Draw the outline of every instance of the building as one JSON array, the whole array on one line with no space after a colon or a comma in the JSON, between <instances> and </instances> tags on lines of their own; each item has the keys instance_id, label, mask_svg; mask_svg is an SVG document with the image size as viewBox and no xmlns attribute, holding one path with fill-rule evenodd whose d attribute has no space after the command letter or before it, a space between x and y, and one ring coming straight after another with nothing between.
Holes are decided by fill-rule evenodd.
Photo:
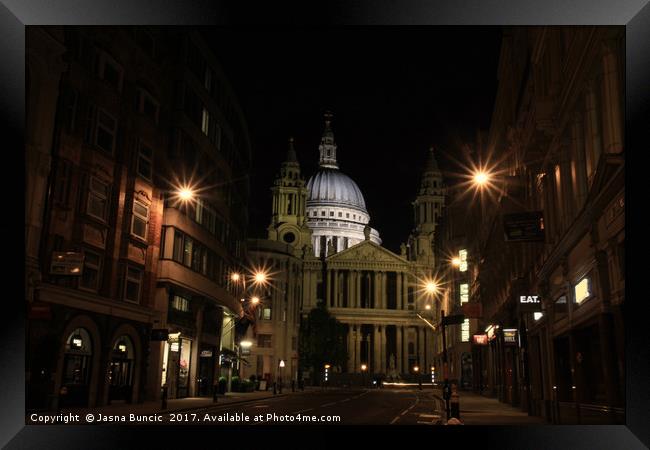
<instances>
[{"instance_id":1,"label":"building","mask_svg":"<svg viewBox=\"0 0 650 450\"><path fill-rule=\"evenodd\" d=\"M506 154L500 166L494 167L496 195L473 232L479 236L476 274L470 290L471 301L481 302L484 314L479 328L487 332L487 345L480 347L487 393L555 423L624 423L624 309L625 265L623 90L624 70L624 33L622 27L525 27L504 31L499 67L499 84L486 151ZM504 236L504 230L522 231L512 219L515 212L532 221L535 233Z\"/></svg>"},{"instance_id":2,"label":"building","mask_svg":"<svg viewBox=\"0 0 650 450\"><path fill-rule=\"evenodd\" d=\"M142 27L30 27L27 31L27 100L26 293L28 305L27 357L27 409L38 410L160 399L161 384L166 383L174 396L207 393L196 377L213 381L219 368L223 315L239 315L242 307L227 287L227 267L240 265L246 224L247 187L244 175L250 163L250 152L245 123L230 89L213 59L196 75L197 56L191 45L202 46L199 34ZM180 206L173 203L175 182L191 175L204 177L192 201ZM169 332L169 341L162 341L157 330ZM180 374L187 367L187 385ZM197 166L204 172L189 172Z\"/></svg>"},{"instance_id":3,"label":"building","mask_svg":"<svg viewBox=\"0 0 650 450\"><path fill-rule=\"evenodd\" d=\"M267 239L250 241L250 256L258 264L266 264L270 272L277 274L278 287L273 286L270 301L263 309L272 308L268 315L273 317L267 327L263 318L258 326L256 343L251 350L252 366L244 371L273 378L279 373L279 359L287 358L287 375L302 377L294 363L299 312L303 318L322 301L332 315L347 328L348 362L342 367L332 368L334 381L361 383L361 365L365 363L371 375L396 378L415 374L414 367L431 367L434 358L433 331L415 315L432 301L421 286L432 276L434 264L433 245L437 221L444 205L445 189L432 150L424 168L421 188L414 203L415 228L399 255L382 247L379 232L369 226L370 218L360 187L339 168L330 112L326 113L324 130L319 148L319 170L304 183L292 141L287 156L272 188L273 196L272 215Z\"/></svg>"}]
</instances>

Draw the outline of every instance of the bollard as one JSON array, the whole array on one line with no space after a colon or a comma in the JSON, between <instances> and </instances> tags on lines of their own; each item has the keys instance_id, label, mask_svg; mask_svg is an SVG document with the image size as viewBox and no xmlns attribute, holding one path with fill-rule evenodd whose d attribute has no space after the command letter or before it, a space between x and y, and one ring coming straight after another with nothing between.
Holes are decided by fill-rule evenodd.
<instances>
[{"instance_id":1,"label":"bollard","mask_svg":"<svg viewBox=\"0 0 650 450\"><path fill-rule=\"evenodd\" d=\"M213 387L213 402L216 403L218 402L218 392L219 388L217 383L215 383Z\"/></svg>"},{"instance_id":2,"label":"bollard","mask_svg":"<svg viewBox=\"0 0 650 450\"><path fill-rule=\"evenodd\" d=\"M164 385L162 389L162 402L161 409L165 410L166 408L167 410L167 401L168 389L167 385Z\"/></svg>"},{"instance_id":3,"label":"bollard","mask_svg":"<svg viewBox=\"0 0 650 450\"><path fill-rule=\"evenodd\" d=\"M454 418L460 419L459 398L455 385L453 386L450 398L450 413L451 417L456 417Z\"/></svg>"},{"instance_id":4,"label":"bollard","mask_svg":"<svg viewBox=\"0 0 650 450\"><path fill-rule=\"evenodd\" d=\"M292 380L291 385L292 392L295 392L295 380Z\"/></svg>"},{"instance_id":5,"label":"bollard","mask_svg":"<svg viewBox=\"0 0 650 450\"><path fill-rule=\"evenodd\" d=\"M277 391L277 384L275 381L273 384L273 395L276 395Z\"/></svg>"}]
</instances>

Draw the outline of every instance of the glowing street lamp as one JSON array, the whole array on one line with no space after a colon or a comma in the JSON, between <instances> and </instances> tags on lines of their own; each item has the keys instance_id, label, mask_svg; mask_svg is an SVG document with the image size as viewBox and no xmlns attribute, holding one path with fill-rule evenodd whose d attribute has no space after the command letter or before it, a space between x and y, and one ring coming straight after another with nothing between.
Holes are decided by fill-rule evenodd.
<instances>
[{"instance_id":1,"label":"glowing street lamp","mask_svg":"<svg viewBox=\"0 0 650 450\"><path fill-rule=\"evenodd\" d=\"M259 270L255 272L253 276L253 280L255 284L260 285L266 284L266 283L268 279L268 275L263 271Z\"/></svg>"},{"instance_id":2,"label":"glowing street lamp","mask_svg":"<svg viewBox=\"0 0 650 450\"><path fill-rule=\"evenodd\" d=\"M260 301L259 297L255 296L251 298L251 303L255 305L259 303Z\"/></svg>"},{"instance_id":3,"label":"glowing street lamp","mask_svg":"<svg viewBox=\"0 0 650 450\"><path fill-rule=\"evenodd\" d=\"M179 198L184 201L188 201L193 199L194 195L194 193L192 189L186 186L179 189L177 193Z\"/></svg>"},{"instance_id":4,"label":"glowing street lamp","mask_svg":"<svg viewBox=\"0 0 650 450\"><path fill-rule=\"evenodd\" d=\"M451 261L452 265L458 267L460 267L461 263L461 261L459 257L454 257Z\"/></svg>"},{"instance_id":5,"label":"glowing street lamp","mask_svg":"<svg viewBox=\"0 0 650 450\"><path fill-rule=\"evenodd\" d=\"M436 292L437 292L438 288L437 284L433 281L430 280L425 283L425 289L427 293L432 294Z\"/></svg>"},{"instance_id":6,"label":"glowing street lamp","mask_svg":"<svg viewBox=\"0 0 650 450\"><path fill-rule=\"evenodd\" d=\"M425 309L427 310L431 310L431 305L427 304L426 306L425 304Z\"/></svg>"},{"instance_id":7,"label":"glowing street lamp","mask_svg":"<svg viewBox=\"0 0 650 450\"><path fill-rule=\"evenodd\" d=\"M231 274L231 280L234 282L238 282L240 279L240 274L235 272Z\"/></svg>"},{"instance_id":8,"label":"glowing street lamp","mask_svg":"<svg viewBox=\"0 0 650 450\"><path fill-rule=\"evenodd\" d=\"M473 181L476 186L481 187L485 186L489 181L490 179L490 174L482 170L477 170L473 175Z\"/></svg>"},{"instance_id":9,"label":"glowing street lamp","mask_svg":"<svg viewBox=\"0 0 650 450\"><path fill-rule=\"evenodd\" d=\"M367 369L367 365L366 364L362 364L361 366L362 376L362 385L365 386L365 373Z\"/></svg>"}]
</instances>

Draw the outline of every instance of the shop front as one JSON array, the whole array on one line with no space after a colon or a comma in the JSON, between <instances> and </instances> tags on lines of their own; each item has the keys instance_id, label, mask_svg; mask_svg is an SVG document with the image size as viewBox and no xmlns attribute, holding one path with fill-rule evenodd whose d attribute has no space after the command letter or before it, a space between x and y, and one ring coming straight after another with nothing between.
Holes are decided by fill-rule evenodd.
<instances>
[{"instance_id":1,"label":"shop front","mask_svg":"<svg viewBox=\"0 0 650 450\"><path fill-rule=\"evenodd\" d=\"M211 396L213 392L212 387L218 380L214 379L217 354L216 347L212 346L201 346L201 349L199 353L199 361L197 387L197 395L202 397Z\"/></svg>"},{"instance_id":2,"label":"shop front","mask_svg":"<svg viewBox=\"0 0 650 450\"><path fill-rule=\"evenodd\" d=\"M63 364L62 380L59 398L59 407L83 407L88 406L89 397L90 379L93 351L92 353L93 344L90 335L86 329L82 328L77 328L67 337L65 346Z\"/></svg>"},{"instance_id":3,"label":"shop front","mask_svg":"<svg viewBox=\"0 0 650 450\"><path fill-rule=\"evenodd\" d=\"M191 357L191 351L193 342L189 337L181 336L180 332L175 333L169 333L169 338L165 345L163 359L162 379L161 382L162 386L167 386L167 397L171 399L188 397L189 393L189 389Z\"/></svg>"},{"instance_id":4,"label":"shop front","mask_svg":"<svg viewBox=\"0 0 650 450\"><path fill-rule=\"evenodd\" d=\"M129 336L123 335L116 340L112 350L109 371L109 396L108 400L109 404L116 401L123 401L131 404L133 398L133 391L135 364L135 353L133 344Z\"/></svg>"}]
</instances>

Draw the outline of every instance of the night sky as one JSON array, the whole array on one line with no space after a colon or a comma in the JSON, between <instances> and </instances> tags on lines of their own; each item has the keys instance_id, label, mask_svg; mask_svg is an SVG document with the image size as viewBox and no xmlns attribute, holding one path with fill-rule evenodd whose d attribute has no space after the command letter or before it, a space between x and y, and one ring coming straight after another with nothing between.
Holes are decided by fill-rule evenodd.
<instances>
[{"instance_id":1,"label":"night sky","mask_svg":"<svg viewBox=\"0 0 650 450\"><path fill-rule=\"evenodd\" d=\"M333 112L332 126L338 147L337 157L341 170L355 180L364 195L372 226L378 230L386 248L399 253L399 243L405 242L413 225L411 203L415 197L428 148L434 144L441 169L455 170L450 157L457 157L463 144L475 142L477 130L489 128L496 90L501 30L497 27L450 27L402 28L396 27L320 29L226 29L204 30L233 87L247 118L253 150L249 237L265 237L271 214L271 185L286 155L288 138L292 135L305 181L318 169L318 148L324 125L323 114L327 109Z\"/></svg>"}]
</instances>

